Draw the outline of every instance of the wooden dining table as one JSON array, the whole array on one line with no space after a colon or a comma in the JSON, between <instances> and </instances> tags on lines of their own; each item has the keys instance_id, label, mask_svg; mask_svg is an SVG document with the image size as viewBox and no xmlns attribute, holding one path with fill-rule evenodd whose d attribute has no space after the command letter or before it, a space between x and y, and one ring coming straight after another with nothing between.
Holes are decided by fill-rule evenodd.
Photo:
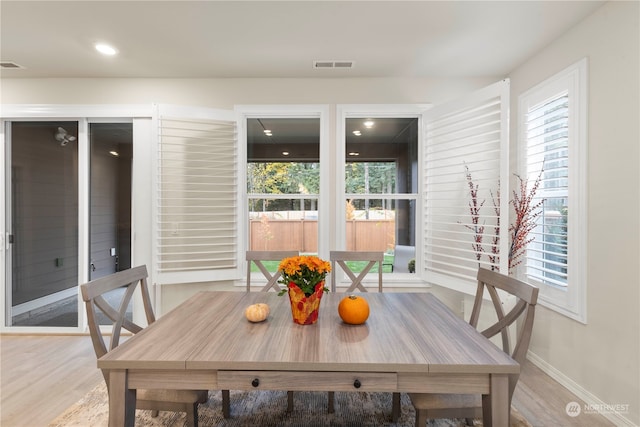
<instances>
[{"instance_id":1,"label":"wooden dining table","mask_svg":"<svg viewBox=\"0 0 640 427\"><path fill-rule=\"evenodd\" d=\"M312 325L298 325L293 322L288 298L274 293L220 292L199 292L98 360L98 368L111 369L109 392L109 426L134 426L136 389L259 390L407 392L442 393L474 393L483 395L484 426L507 426L510 420L508 374L519 373L520 367L516 362L454 313L431 293L362 293L370 305L370 316L364 325L347 325L339 317L337 307L344 294L325 294L321 302L318 322ZM244 316L245 307L258 302L270 305L270 316L261 323L251 323Z\"/></svg>"}]
</instances>

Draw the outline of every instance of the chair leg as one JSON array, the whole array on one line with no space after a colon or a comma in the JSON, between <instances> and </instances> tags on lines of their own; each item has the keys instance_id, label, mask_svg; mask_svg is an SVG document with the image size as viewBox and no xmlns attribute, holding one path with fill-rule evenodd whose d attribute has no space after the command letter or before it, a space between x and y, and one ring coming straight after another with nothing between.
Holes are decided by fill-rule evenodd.
<instances>
[{"instance_id":1,"label":"chair leg","mask_svg":"<svg viewBox=\"0 0 640 427\"><path fill-rule=\"evenodd\" d=\"M223 418L227 419L230 418L230 394L229 390L222 390L222 406Z\"/></svg>"},{"instance_id":2,"label":"chair leg","mask_svg":"<svg viewBox=\"0 0 640 427\"><path fill-rule=\"evenodd\" d=\"M401 405L400 401L401 397L400 393L396 392L394 392L392 396L392 421L393 423L397 423L400 416L401 409Z\"/></svg>"},{"instance_id":3,"label":"chair leg","mask_svg":"<svg viewBox=\"0 0 640 427\"><path fill-rule=\"evenodd\" d=\"M186 404L186 422L187 426L198 427L198 403L195 403L191 404Z\"/></svg>"},{"instance_id":4,"label":"chair leg","mask_svg":"<svg viewBox=\"0 0 640 427\"><path fill-rule=\"evenodd\" d=\"M293 391L288 391L287 394L287 413L289 413L293 412Z\"/></svg>"},{"instance_id":5,"label":"chair leg","mask_svg":"<svg viewBox=\"0 0 640 427\"><path fill-rule=\"evenodd\" d=\"M425 427L427 422L427 415L426 411L416 409L415 427Z\"/></svg>"},{"instance_id":6,"label":"chair leg","mask_svg":"<svg viewBox=\"0 0 640 427\"><path fill-rule=\"evenodd\" d=\"M334 413L334 401L335 399L334 392L328 392L328 413Z\"/></svg>"}]
</instances>

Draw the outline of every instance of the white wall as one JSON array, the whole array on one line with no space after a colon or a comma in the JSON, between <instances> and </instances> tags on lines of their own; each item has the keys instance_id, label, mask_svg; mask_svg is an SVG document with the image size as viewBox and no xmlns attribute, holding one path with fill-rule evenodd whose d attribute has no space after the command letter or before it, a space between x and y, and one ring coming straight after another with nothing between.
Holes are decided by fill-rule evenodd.
<instances>
[{"instance_id":1,"label":"white wall","mask_svg":"<svg viewBox=\"0 0 640 427\"><path fill-rule=\"evenodd\" d=\"M639 160L640 154L639 63L640 41L639 24L640 2L610 2L569 32L522 65L511 74L512 104L512 145L516 142L517 97L531 87L585 57L589 60L588 113L588 242L587 325L579 323L542 307L538 309L530 351L548 368L571 386L586 393L585 398L596 399L605 404L630 404L629 413L623 416L640 425L640 319L638 305L640 301L638 267L640 256L639 242L640 228ZM563 406L569 402L548 402Z\"/></svg>"},{"instance_id":2,"label":"white wall","mask_svg":"<svg viewBox=\"0 0 640 427\"><path fill-rule=\"evenodd\" d=\"M236 105L257 104L374 104L437 103L454 98L499 80L505 76L470 79L417 79L349 78L300 79L118 79L0 79L0 99L3 104L133 104L156 103L231 109Z\"/></svg>"}]
</instances>

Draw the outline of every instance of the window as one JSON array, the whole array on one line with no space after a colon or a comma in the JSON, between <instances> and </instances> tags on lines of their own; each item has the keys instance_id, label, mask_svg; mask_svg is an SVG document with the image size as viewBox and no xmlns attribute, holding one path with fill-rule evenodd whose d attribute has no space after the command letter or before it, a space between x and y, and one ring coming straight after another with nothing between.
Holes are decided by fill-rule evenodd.
<instances>
[{"instance_id":1,"label":"window","mask_svg":"<svg viewBox=\"0 0 640 427\"><path fill-rule=\"evenodd\" d=\"M396 247L400 246L415 249L416 225L417 178L419 117L345 117L345 172L344 176L345 210L345 236L344 249L356 251L385 251L384 273L392 273L397 276L401 273L410 273L409 263L414 257L404 260L396 257Z\"/></svg>"},{"instance_id":2,"label":"window","mask_svg":"<svg viewBox=\"0 0 640 427\"><path fill-rule=\"evenodd\" d=\"M534 227L530 233L523 264L519 271L527 280L541 287L541 303L577 320L585 321L585 306L586 274L585 270L586 236L586 60L583 60L521 95L519 100L520 130L520 144L523 154L521 163L523 172L522 180L531 188L538 183L531 205L538 207L534 213Z\"/></svg>"},{"instance_id":3,"label":"window","mask_svg":"<svg viewBox=\"0 0 640 427\"><path fill-rule=\"evenodd\" d=\"M320 119L316 117L309 118L299 117L263 117L246 119L247 138L247 163L248 239L247 250L296 250L306 253L318 253L318 200L320 177Z\"/></svg>"}]
</instances>

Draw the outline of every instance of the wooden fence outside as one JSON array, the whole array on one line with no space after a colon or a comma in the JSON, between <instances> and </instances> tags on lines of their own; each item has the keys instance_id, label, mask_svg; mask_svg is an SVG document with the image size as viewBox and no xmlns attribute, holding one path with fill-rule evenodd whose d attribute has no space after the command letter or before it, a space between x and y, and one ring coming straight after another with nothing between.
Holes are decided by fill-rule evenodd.
<instances>
[{"instance_id":1,"label":"wooden fence outside","mask_svg":"<svg viewBox=\"0 0 640 427\"><path fill-rule=\"evenodd\" d=\"M318 244L317 220L283 220L273 219L268 221L250 220L250 250L296 250L313 253L317 252ZM395 244L395 220L351 220L346 222L346 250L359 251L392 251Z\"/></svg>"}]
</instances>

